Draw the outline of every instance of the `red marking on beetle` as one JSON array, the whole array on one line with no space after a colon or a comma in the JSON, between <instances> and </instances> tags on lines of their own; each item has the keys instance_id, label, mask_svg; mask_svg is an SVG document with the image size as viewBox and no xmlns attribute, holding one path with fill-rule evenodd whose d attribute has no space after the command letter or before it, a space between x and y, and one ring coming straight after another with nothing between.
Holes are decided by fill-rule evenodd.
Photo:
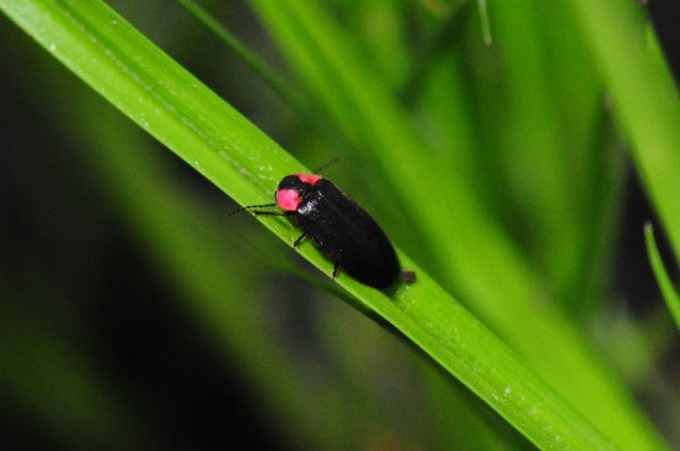
<instances>
[{"instance_id":1,"label":"red marking on beetle","mask_svg":"<svg viewBox=\"0 0 680 451\"><path fill-rule=\"evenodd\" d=\"M302 200L299 192L294 189L281 189L276 192L276 202L277 206L286 211L297 211L299 205Z\"/></svg>"},{"instance_id":2,"label":"red marking on beetle","mask_svg":"<svg viewBox=\"0 0 680 451\"><path fill-rule=\"evenodd\" d=\"M322 176L314 174L296 174L297 176L302 182L307 183L313 186L321 179L323 178Z\"/></svg>"}]
</instances>

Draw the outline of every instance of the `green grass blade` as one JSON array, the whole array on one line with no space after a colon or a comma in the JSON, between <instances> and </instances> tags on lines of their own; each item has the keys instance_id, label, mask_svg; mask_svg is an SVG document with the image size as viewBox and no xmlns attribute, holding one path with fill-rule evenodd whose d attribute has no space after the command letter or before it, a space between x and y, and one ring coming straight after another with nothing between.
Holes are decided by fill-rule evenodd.
<instances>
[{"instance_id":1,"label":"green grass blade","mask_svg":"<svg viewBox=\"0 0 680 451\"><path fill-rule=\"evenodd\" d=\"M583 35L587 37L598 65L604 75L614 108L619 120L632 143L634 160L638 171L660 216L676 257L680 256L680 180L678 173L680 159L680 97L653 33L646 34L643 8L634 2L622 1L595 2L587 0L571 0L571 4L581 25Z\"/></svg>"},{"instance_id":2,"label":"green grass blade","mask_svg":"<svg viewBox=\"0 0 680 451\"><path fill-rule=\"evenodd\" d=\"M653 229L651 223L647 223L644 230L648 256L658 284L664 299L675 321L676 326L680 329L680 296L675 289L671 280L665 268L656 244Z\"/></svg>"},{"instance_id":3,"label":"green grass blade","mask_svg":"<svg viewBox=\"0 0 680 451\"><path fill-rule=\"evenodd\" d=\"M316 115L311 112L304 101L290 85L262 60L255 55L251 50L226 28L219 23L214 17L194 1L190 0L177 0L177 2L189 12L202 24L244 60L251 68L257 74L309 124L314 127L315 131L333 140L338 138L337 134L326 125L320 122Z\"/></svg>"},{"instance_id":4,"label":"green grass blade","mask_svg":"<svg viewBox=\"0 0 680 451\"><path fill-rule=\"evenodd\" d=\"M485 45L491 45L493 41L490 24L489 23L488 9L486 0L477 0L477 4L479 13L481 26L483 34Z\"/></svg>"},{"instance_id":5,"label":"green grass blade","mask_svg":"<svg viewBox=\"0 0 680 451\"><path fill-rule=\"evenodd\" d=\"M282 175L303 170L302 166L254 126L147 40L106 5L98 1L24 1L0 0L0 8L46 49L110 102L225 192L241 203L262 203L271 201L271 194ZM402 255L405 266L416 269L420 278L417 283L400 287L392 296L363 286L346 277L340 277L337 282L403 333L537 445L547 447L608 449L614 446L544 382L522 364L515 354L464 309L419 268ZM275 218L259 218L277 235L291 244L297 235L288 222ZM310 246L302 246L300 253L328 275L332 265Z\"/></svg>"}]
</instances>

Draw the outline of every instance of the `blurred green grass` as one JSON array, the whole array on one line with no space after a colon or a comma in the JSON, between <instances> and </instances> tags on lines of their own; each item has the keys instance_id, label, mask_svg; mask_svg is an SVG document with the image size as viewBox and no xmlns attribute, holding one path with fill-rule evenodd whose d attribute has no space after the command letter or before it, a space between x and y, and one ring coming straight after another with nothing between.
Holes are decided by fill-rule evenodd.
<instances>
[{"instance_id":1,"label":"blurred green grass","mask_svg":"<svg viewBox=\"0 0 680 451\"><path fill-rule=\"evenodd\" d=\"M593 396L612 400L595 406L594 412L619 412L615 406L628 403L658 369L656 360L641 359L635 372L644 375L630 381L609 362L616 348L597 356L584 323L598 321L592 328L608 330L607 318L600 313L612 302L609 287L627 161L618 129L629 135L625 118L614 128L604 98L610 87L600 74L595 53L580 31L580 16L563 16L566 6L556 3L533 9L494 3L490 15L494 46L484 47L477 17L470 11L463 21L450 20L444 11L383 1L366 5L338 2L330 10L299 2L253 2L260 16L322 120L342 131L348 170L333 169L333 176L378 217L396 243L522 355L524 359L577 407L591 404ZM243 372L288 441L344 448L376 443L394 443L435 448L527 445L481 411L476 401L452 386L384 334L365 324L355 336L356 314L328 307L315 321L335 375L323 379L323 387L308 391L308 373L270 359L282 351L262 323L278 285L259 283L267 266L291 271L286 249L258 235L206 214L181 184L169 178L165 164L143 157L147 143L105 104L81 93L82 87L59 71L52 82L40 86L46 105L97 179L99 187L161 274L167 274L186 300L189 313L199 316ZM263 120L276 138L312 166L335 154L335 147L303 124L296 123L285 108L253 93L242 109ZM229 75L230 84L218 85L226 97L244 95L239 84L253 76L233 77L234 61L212 61L202 46L211 37L194 38L193 47L148 18L150 5L131 16L119 5L124 15L177 46L190 67L194 57L207 65L206 73ZM451 23L465 25L458 38L438 48L426 62L419 58L424 49L406 38L413 34L425 42L446 32ZM426 67L406 109L399 98L420 64ZM22 62L16 59L26 73L54 71L49 62ZM375 387L393 378L394 390L406 399L393 400ZM46 423L57 424L58 410L43 412ZM573 378L573 371L603 372L592 378ZM190 36L196 25L176 12ZM62 427L65 435L77 433L78 426ZM107 152L106 165L93 151ZM3 381L9 388L21 375ZM656 355L642 344L639 353ZM673 425L673 408L664 409ZM671 181L662 192L673 193ZM664 118L672 128L675 116ZM632 335L637 324L628 322ZM66 369L73 359L63 358Z\"/></svg>"}]
</instances>

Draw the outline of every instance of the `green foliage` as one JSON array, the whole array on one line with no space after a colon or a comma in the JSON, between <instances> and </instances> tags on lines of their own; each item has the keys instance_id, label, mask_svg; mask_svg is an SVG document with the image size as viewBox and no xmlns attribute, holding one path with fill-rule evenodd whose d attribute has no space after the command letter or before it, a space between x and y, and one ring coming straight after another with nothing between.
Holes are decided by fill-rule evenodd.
<instances>
[{"instance_id":1,"label":"green foliage","mask_svg":"<svg viewBox=\"0 0 680 451\"><path fill-rule=\"evenodd\" d=\"M640 40L647 25L633 3L621 1L605 6L577 0L534 4L499 2L484 6L404 3L392 1L319 3L306 0L251 0L252 9L294 75L295 83L285 82L193 2L180 1L248 61L309 121L293 132L280 133L287 152L105 4L97 1L83 2L0 0L0 10L101 96L241 205L268 203L281 176L308 170L290 155L294 153L315 167L342 149L349 170L333 170L333 177L376 216L400 249L402 265L417 272L418 281L385 294L341 276L334 282L304 273L285 259L286 250L272 241L249 245L223 241L239 226L220 223L184 196L165 165L148 156L138 135L94 99L83 100L80 110L90 112L87 122L79 118L78 109L61 111L87 148L99 147L97 158L84 151L84 158L163 273L187 298L186 310L197 316L244 373L292 443L297 437L312 448L358 448L386 436L417 447L452 448L526 447L528 441L540 447L659 449L666 444L634 399L631 384L596 346L583 324L606 306L620 201L625 177L625 157L603 97L611 94L617 125L631 141L635 164L680 256L680 207L677 195L680 102L653 40ZM266 298L279 297L275 284L260 284L266 267L301 275L412 341L428 358L417 359L344 309L316 319L342 375L313 391L304 370L291 367L275 335L269 334L260 310L276 308ZM394 414L394 406L368 389L365 378L392 389L403 373L418 375L418 383L409 386L423 407ZM289 246L299 234L284 218L257 218ZM333 266L308 244L296 251L328 276ZM485 417L471 391L524 437ZM367 373L367 364L381 357L392 364L397 372ZM103 419L124 408L112 402L101 406ZM72 390L91 381L65 377ZM92 409L86 401L72 416L87 416ZM430 359L445 370L446 375L432 371ZM67 374L80 372L63 358ZM3 384L22 379L19 370ZM260 111L274 115L267 105L258 105ZM490 30L494 45L483 44ZM626 68L641 66L642 76ZM45 408L46 423L55 415Z\"/></svg>"},{"instance_id":2,"label":"green foliage","mask_svg":"<svg viewBox=\"0 0 680 451\"><path fill-rule=\"evenodd\" d=\"M680 329L680 297L674 288L671 280L663 264L654 236L653 230L651 224L645 225L645 235L648 254L650 262L655 274L658 283L669 310L672 314L677 327Z\"/></svg>"}]
</instances>

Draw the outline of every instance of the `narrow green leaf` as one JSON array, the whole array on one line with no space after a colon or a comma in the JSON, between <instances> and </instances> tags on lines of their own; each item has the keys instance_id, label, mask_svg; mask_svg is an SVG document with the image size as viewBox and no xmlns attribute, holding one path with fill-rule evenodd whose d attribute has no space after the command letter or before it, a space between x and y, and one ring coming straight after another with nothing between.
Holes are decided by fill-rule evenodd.
<instances>
[{"instance_id":1,"label":"narrow green leaf","mask_svg":"<svg viewBox=\"0 0 680 451\"><path fill-rule=\"evenodd\" d=\"M265 80L272 89L279 95L309 124L314 127L315 131L332 139L338 139L327 125L320 122L317 116L310 112L305 103L291 86L261 59L256 56L251 50L234 35L198 4L192 0L177 0L177 2L193 15L196 19L206 27L235 52L251 67L253 71Z\"/></svg>"},{"instance_id":2,"label":"narrow green leaf","mask_svg":"<svg viewBox=\"0 0 680 451\"><path fill-rule=\"evenodd\" d=\"M614 110L625 132L631 140L635 165L660 216L676 257L680 257L680 177L678 173L680 160L680 98L675 84L653 33L646 34L645 12L640 3L624 0L610 1L570 0L578 21L607 84Z\"/></svg>"},{"instance_id":3,"label":"narrow green leaf","mask_svg":"<svg viewBox=\"0 0 680 451\"><path fill-rule=\"evenodd\" d=\"M680 296L675 289L671 280L665 268L656 244L652 224L648 222L644 228L648 257L661 291L663 297L673 317L678 328L680 329Z\"/></svg>"},{"instance_id":4,"label":"narrow green leaf","mask_svg":"<svg viewBox=\"0 0 680 451\"><path fill-rule=\"evenodd\" d=\"M491 45L493 41L489 22L488 9L486 0L477 0L478 9L480 17L481 26L483 34L484 41L486 45Z\"/></svg>"}]
</instances>

